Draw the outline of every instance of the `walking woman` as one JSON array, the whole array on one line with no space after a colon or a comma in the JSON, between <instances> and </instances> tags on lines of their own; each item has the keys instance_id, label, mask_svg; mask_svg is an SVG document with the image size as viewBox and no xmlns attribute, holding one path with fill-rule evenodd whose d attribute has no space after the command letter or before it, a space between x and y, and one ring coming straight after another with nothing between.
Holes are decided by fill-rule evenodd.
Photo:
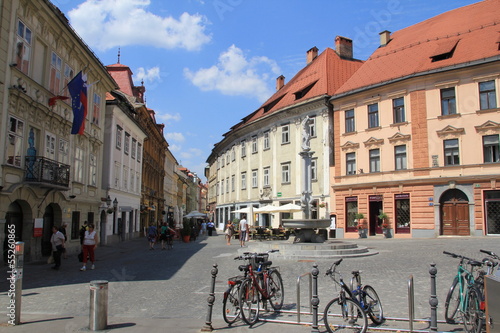
<instances>
[{"instance_id":1,"label":"walking woman","mask_svg":"<svg viewBox=\"0 0 500 333\"><path fill-rule=\"evenodd\" d=\"M226 225L226 229L225 234L227 242L227 245L231 245L231 239L234 234L234 226L232 222L232 221L229 220Z\"/></svg>"},{"instance_id":2,"label":"walking woman","mask_svg":"<svg viewBox=\"0 0 500 333\"><path fill-rule=\"evenodd\" d=\"M95 263L95 258L94 251L96 247L98 242L97 233L94 229L94 225L93 224L89 224L88 229L89 230L85 231L83 242L83 265L81 269L79 270L84 271L86 270L86 265L88 256L90 256L90 261L92 262L91 269L95 268L94 261Z\"/></svg>"}]
</instances>

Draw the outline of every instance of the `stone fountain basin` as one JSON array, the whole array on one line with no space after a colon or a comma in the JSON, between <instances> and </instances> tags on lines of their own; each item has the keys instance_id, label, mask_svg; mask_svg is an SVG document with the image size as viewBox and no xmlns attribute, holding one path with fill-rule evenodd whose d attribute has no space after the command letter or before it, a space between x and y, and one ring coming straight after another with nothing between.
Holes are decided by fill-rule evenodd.
<instances>
[{"instance_id":1,"label":"stone fountain basin","mask_svg":"<svg viewBox=\"0 0 500 333\"><path fill-rule=\"evenodd\" d=\"M284 228L306 229L327 228L331 225L331 223L330 219L285 219L287 220L282 220L282 224Z\"/></svg>"}]
</instances>

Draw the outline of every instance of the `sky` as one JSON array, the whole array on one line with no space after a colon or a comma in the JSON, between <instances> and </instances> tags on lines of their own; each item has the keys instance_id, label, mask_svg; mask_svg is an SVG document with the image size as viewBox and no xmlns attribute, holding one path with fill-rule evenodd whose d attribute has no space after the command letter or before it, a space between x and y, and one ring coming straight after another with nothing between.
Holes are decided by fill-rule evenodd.
<instances>
[{"instance_id":1,"label":"sky","mask_svg":"<svg viewBox=\"0 0 500 333\"><path fill-rule=\"evenodd\" d=\"M225 133L247 115L258 109L275 91L276 78L283 74L287 83L306 63L306 51L315 46L322 52L327 48L335 49L334 40L337 35L353 39L354 58L366 60L379 44L379 33L385 30L394 32L447 11L477 2L472 0L353 0L349 1L329 0L50 0L65 14L73 28L97 56L104 65L117 64L120 49L120 63L131 68L135 86L144 82L147 107L156 111L156 122L165 124L164 135L178 163L195 173L206 183L204 170L214 145L221 141Z\"/></svg>"}]
</instances>

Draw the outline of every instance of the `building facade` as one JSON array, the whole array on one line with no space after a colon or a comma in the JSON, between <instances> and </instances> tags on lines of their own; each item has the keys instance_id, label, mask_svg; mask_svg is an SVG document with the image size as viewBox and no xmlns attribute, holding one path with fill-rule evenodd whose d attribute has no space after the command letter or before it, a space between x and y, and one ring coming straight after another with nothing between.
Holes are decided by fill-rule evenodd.
<instances>
[{"instance_id":1,"label":"building facade","mask_svg":"<svg viewBox=\"0 0 500 333\"><path fill-rule=\"evenodd\" d=\"M381 212L387 213L394 236L399 238L416 237L500 235L499 145L500 125L500 110L498 102L500 78L500 56L497 23L500 16L500 1L487 0L448 12L393 33L385 31L380 34L380 46L363 65L335 94L329 101L333 107L335 164L331 169L331 204L337 219L337 236L357 239L356 213L363 213L368 220L368 235L382 234Z\"/></svg>"},{"instance_id":2,"label":"building facade","mask_svg":"<svg viewBox=\"0 0 500 333\"><path fill-rule=\"evenodd\" d=\"M311 169L312 187L312 218L323 218L329 216L329 172L331 164L332 134L332 119L328 99L363 62L353 59L352 40L338 36L335 40L335 50L328 48L319 55L316 46L306 52L306 66L286 84L283 76L278 77L276 83L276 91L259 109L244 117L242 121L231 128L222 141L216 144L207 161L209 165L207 175L209 186L208 204L211 216L216 224L223 225L225 221L241 216L232 213L236 210L249 207L257 208L267 205L279 206L290 203L300 204L303 189L302 176L306 171L300 155L305 131L307 134L312 153ZM278 228L283 218L292 218L292 213L278 214L252 214L246 217L251 225ZM303 123L307 116L310 120L305 128ZM295 217L301 217L299 212Z\"/></svg>"},{"instance_id":3,"label":"building facade","mask_svg":"<svg viewBox=\"0 0 500 333\"><path fill-rule=\"evenodd\" d=\"M1 31L0 46L0 84L1 130L6 134L0 137L0 219L0 241L3 245L5 261L7 233L15 233L15 240L25 242L25 261L38 260L52 253L50 241L52 226L69 225L66 229L68 239L66 247L68 252L80 251L79 229L83 222L96 223L100 215L103 193L101 185L101 165L97 162L103 159L105 94L115 88L116 84L94 54L70 27L66 18L49 0L16 0L0 2ZM67 84L81 71L87 75L87 93L86 98L88 109L81 134L71 135L74 119Z\"/></svg>"}]
</instances>

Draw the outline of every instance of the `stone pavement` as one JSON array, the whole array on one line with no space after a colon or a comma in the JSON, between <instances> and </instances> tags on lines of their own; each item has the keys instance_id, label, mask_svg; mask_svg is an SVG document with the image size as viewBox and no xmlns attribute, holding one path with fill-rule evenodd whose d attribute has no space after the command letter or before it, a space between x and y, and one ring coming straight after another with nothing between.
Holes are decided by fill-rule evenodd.
<instances>
[{"instance_id":1,"label":"stone pavement","mask_svg":"<svg viewBox=\"0 0 500 333\"><path fill-rule=\"evenodd\" d=\"M53 271L46 263L29 263L24 268L21 326L6 326L8 298L7 268L0 268L0 332L88 332L89 312L89 282L93 280L109 280L108 309L108 327L107 332L198 332L204 327L207 313L207 299L212 278L210 272L216 263L218 270L215 286L216 301L213 308L213 326L217 331L238 332L258 331L263 333L280 331L295 332L311 332L311 326L260 322L251 328L240 323L228 328L222 319L222 295L226 287L226 278L239 274L236 268L239 263L233 260L240 248L234 240L232 246L226 246L223 235L202 237L188 244L175 242L173 251L147 251L146 239L137 239L97 249L96 270L79 272L80 264L74 255L63 261L61 271ZM408 277L413 274L415 294L415 318L429 318L430 281L429 274L430 263L436 263L439 307L437 319L442 320L444 300L459 261L442 254L443 250L462 254L480 259L484 257L478 249L487 249L500 254L500 239L493 237L447 237L432 239L386 239L374 237L366 239L348 240L376 250L378 255L356 258L346 258L338 268L348 281L351 270L361 269L364 283L370 284L376 289L383 303L385 316L392 318L408 318ZM297 309L296 287L299 275L310 273L315 262L320 272L318 278L319 312L323 312L324 307L338 292L324 273L334 259L296 260L283 259L272 253L270 259L280 268L285 284L285 309L293 311ZM301 281L301 311L308 311L307 277ZM406 328L407 323L389 320L383 325L387 328ZM438 323L438 331L460 331L461 327ZM279 315L273 317L295 322L297 317L290 315ZM416 329L428 330L426 322L415 324ZM300 321L310 323L312 317L303 315ZM258 242L249 241L249 250Z\"/></svg>"}]
</instances>

